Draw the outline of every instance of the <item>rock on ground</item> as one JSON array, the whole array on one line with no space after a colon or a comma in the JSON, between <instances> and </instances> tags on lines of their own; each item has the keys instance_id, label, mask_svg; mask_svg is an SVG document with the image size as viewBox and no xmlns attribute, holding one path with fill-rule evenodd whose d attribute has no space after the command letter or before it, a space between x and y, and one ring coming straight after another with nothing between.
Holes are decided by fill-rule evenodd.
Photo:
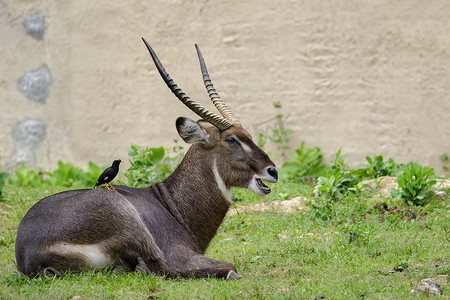
<instances>
[{"instance_id":1,"label":"rock on ground","mask_svg":"<svg viewBox=\"0 0 450 300\"><path fill-rule=\"evenodd\" d=\"M411 294L414 295L420 295L424 294L430 296L441 295L443 294L443 290L442 288L434 279L430 278L426 278L421 281L411 290Z\"/></svg>"}]
</instances>

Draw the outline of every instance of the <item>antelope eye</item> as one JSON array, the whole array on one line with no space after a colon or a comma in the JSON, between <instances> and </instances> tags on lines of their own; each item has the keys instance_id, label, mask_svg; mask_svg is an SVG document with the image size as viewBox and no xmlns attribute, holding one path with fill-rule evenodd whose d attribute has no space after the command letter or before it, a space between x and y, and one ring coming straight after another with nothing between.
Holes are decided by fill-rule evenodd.
<instances>
[{"instance_id":1,"label":"antelope eye","mask_svg":"<svg viewBox=\"0 0 450 300\"><path fill-rule=\"evenodd\" d=\"M227 143L231 145L238 144L238 143L235 138L231 137L227 137L225 140Z\"/></svg>"}]
</instances>

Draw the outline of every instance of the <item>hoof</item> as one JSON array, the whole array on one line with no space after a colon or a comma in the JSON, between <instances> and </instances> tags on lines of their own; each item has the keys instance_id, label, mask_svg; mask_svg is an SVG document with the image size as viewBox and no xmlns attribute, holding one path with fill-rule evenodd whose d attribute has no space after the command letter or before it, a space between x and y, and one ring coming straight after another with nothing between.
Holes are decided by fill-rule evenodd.
<instances>
[{"instance_id":1,"label":"hoof","mask_svg":"<svg viewBox=\"0 0 450 300\"><path fill-rule=\"evenodd\" d=\"M234 271L230 271L227 276L226 279L229 280L234 280L243 278L244 277L240 274Z\"/></svg>"},{"instance_id":2,"label":"hoof","mask_svg":"<svg viewBox=\"0 0 450 300\"><path fill-rule=\"evenodd\" d=\"M144 261L141 257L137 257L138 263L135 268L135 272L137 273L141 273L145 275L149 275L152 273L146 265Z\"/></svg>"},{"instance_id":3,"label":"hoof","mask_svg":"<svg viewBox=\"0 0 450 300\"><path fill-rule=\"evenodd\" d=\"M59 271L58 273L55 269L48 267L44 269L42 273L43 277L47 279L50 279L54 277L58 277L59 275Z\"/></svg>"}]
</instances>

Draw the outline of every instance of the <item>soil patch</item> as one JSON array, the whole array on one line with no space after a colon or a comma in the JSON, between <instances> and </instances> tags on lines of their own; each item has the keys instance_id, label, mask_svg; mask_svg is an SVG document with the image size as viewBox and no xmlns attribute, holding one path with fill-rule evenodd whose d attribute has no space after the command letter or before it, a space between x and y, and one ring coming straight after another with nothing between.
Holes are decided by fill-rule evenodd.
<instances>
[{"instance_id":1,"label":"soil patch","mask_svg":"<svg viewBox=\"0 0 450 300\"><path fill-rule=\"evenodd\" d=\"M308 197L300 196L288 200L272 201L274 202L264 201L247 205L236 205L236 209L232 208L229 210L228 215L235 215L238 213L235 211L242 212L251 213L255 212L274 211L295 212L299 211L303 211L307 209L305 202Z\"/></svg>"}]
</instances>

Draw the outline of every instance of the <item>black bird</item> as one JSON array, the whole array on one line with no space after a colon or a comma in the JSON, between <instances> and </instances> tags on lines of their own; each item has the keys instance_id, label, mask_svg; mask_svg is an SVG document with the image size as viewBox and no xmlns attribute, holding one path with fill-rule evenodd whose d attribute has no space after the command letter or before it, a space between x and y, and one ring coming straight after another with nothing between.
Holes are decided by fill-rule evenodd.
<instances>
[{"instance_id":1,"label":"black bird","mask_svg":"<svg viewBox=\"0 0 450 300\"><path fill-rule=\"evenodd\" d=\"M110 182L115 178L118 173L119 169L119 164L124 161L119 159L118 160L114 160L111 166L104 170L104 171L99 177L93 189L102 184L105 184L105 187L109 190L114 190L114 188L108 183Z\"/></svg>"}]
</instances>

